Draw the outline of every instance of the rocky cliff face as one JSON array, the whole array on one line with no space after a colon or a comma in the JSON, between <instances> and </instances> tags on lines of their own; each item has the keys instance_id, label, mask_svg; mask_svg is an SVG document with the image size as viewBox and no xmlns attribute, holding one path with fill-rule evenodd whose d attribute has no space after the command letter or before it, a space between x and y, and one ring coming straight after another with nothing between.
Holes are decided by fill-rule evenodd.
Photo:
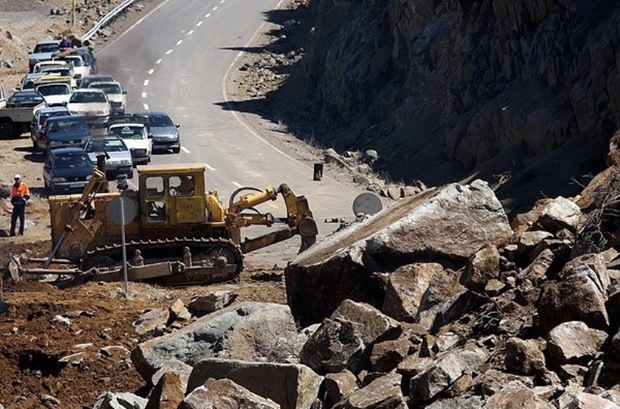
<instances>
[{"instance_id":1,"label":"rocky cliff face","mask_svg":"<svg viewBox=\"0 0 620 409\"><path fill-rule=\"evenodd\" d=\"M500 198L528 195L570 193L557 188L566 186L570 178L595 170L604 163L604 153L609 139L620 123L620 79L618 74L620 9L617 1L552 0L392 0L388 1L314 0L309 7L317 13L306 54L304 75L317 129L326 130L313 135L322 142L342 149L371 148L378 150L381 159L377 164L394 179L419 179L431 184L443 183L475 173L495 184Z\"/></svg>"}]
</instances>

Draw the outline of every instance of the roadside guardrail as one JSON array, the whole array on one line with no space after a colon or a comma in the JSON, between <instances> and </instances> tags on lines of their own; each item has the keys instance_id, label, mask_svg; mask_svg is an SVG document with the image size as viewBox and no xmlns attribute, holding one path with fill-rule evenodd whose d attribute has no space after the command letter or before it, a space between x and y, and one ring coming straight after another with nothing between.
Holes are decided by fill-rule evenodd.
<instances>
[{"instance_id":1,"label":"roadside guardrail","mask_svg":"<svg viewBox=\"0 0 620 409\"><path fill-rule=\"evenodd\" d=\"M95 33L107 24L128 7L133 4L136 0L126 0L119 5L106 15L100 20L86 33L82 36L81 41L84 42L90 40Z\"/></svg>"}]
</instances>

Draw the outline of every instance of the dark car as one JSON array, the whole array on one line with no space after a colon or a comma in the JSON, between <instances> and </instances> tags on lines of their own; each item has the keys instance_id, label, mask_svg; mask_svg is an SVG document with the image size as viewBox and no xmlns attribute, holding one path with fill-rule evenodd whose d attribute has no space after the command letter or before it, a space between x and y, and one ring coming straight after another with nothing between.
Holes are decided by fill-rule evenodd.
<instances>
[{"instance_id":1,"label":"dark car","mask_svg":"<svg viewBox=\"0 0 620 409\"><path fill-rule=\"evenodd\" d=\"M146 120L151 131L153 144L153 151L160 150L171 150L175 153L179 153L181 146L179 128L180 124L175 124L165 112L151 111L144 111L133 114L133 116L138 120Z\"/></svg>"},{"instance_id":2,"label":"dark car","mask_svg":"<svg viewBox=\"0 0 620 409\"><path fill-rule=\"evenodd\" d=\"M44 164L43 171L44 184L46 191L50 194L62 194L81 193L90 180L93 170L94 164L88 155L83 149L75 148L62 148L51 151Z\"/></svg>"},{"instance_id":3,"label":"dark car","mask_svg":"<svg viewBox=\"0 0 620 409\"><path fill-rule=\"evenodd\" d=\"M116 81L113 76L101 74L97 74L95 75L88 75L83 78L80 84L79 88L89 88L89 85L94 82L112 82Z\"/></svg>"},{"instance_id":4,"label":"dark car","mask_svg":"<svg viewBox=\"0 0 620 409\"><path fill-rule=\"evenodd\" d=\"M77 47L79 48L74 48L70 50L70 54L77 55L81 56L83 61L85 65L90 67L90 74L97 74L98 69L97 66L97 60L93 53L91 48L87 47Z\"/></svg>"},{"instance_id":5,"label":"dark car","mask_svg":"<svg viewBox=\"0 0 620 409\"><path fill-rule=\"evenodd\" d=\"M33 90L26 91L17 91L9 97L6 103L6 107L10 108L34 107L44 102L45 102L44 96L38 92Z\"/></svg>"},{"instance_id":6,"label":"dark car","mask_svg":"<svg viewBox=\"0 0 620 409\"><path fill-rule=\"evenodd\" d=\"M35 110L33 114L33 118L31 122L31 138L34 148L45 149L44 143L39 147L40 137L40 133L41 129L49 117L64 116L71 115L69 111L64 106L56 107L42 107Z\"/></svg>"},{"instance_id":7,"label":"dark car","mask_svg":"<svg viewBox=\"0 0 620 409\"><path fill-rule=\"evenodd\" d=\"M92 135L90 129L84 119L80 117L71 115L67 115L48 118L39 132L40 138L39 147L44 146L45 151L49 153L51 150L62 148L84 148L86 144Z\"/></svg>"}]
</instances>

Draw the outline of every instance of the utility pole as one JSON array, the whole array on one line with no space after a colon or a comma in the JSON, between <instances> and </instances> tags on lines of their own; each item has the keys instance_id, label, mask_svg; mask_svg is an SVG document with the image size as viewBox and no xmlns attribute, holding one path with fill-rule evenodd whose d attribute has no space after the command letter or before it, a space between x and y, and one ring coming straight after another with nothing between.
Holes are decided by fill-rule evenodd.
<instances>
[{"instance_id":1,"label":"utility pole","mask_svg":"<svg viewBox=\"0 0 620 409\"><path fill-rule=\"evenodd\" d=\"M72 2L72 26L75 27L76 23L76 6L77 0L71 0Z\"/></svg>"}]
</instances>

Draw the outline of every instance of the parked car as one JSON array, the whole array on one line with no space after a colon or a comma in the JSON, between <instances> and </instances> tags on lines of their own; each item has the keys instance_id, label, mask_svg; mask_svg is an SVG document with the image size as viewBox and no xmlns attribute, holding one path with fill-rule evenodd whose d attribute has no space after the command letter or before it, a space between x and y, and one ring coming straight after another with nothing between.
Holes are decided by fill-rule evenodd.
<instances>
[{"instance_id":1,"label":"parked car","mask_svg":"<svg viewBox=\"0 0 620 409\"><path fill-rule=\"evenodd\" d=\"M80 84L80 88L88 88L92 82L111 82L116 81L113 77L109 75L99 74L94 74L90 73L92 74L83 78L81 83Z\"/></svg>"},{"instance_id":2,"label":"parked car","mask_svg":"<svg viewBox=\"0 0 620 409\"><path fill-rule=\"evenodd\" d=\"M110 135L116 135L123 139L131 153L134 166L135 165L141 163L146 164L151 161L152 145L152 135L149 134L148 128L144 123L131 122L126 123L121 123L111 124L108 129Z\"/></svg>"},{"instance_id":3,"label":"parked car","mask_svg":"<svg viewBox=\"0 0 620 409\"><path fill-rule=\"evenodd\" d=\"M106 95L103 91L96 89L77 89L72 94L67 105L68 110L75 115L87 117L90 119L98 119L104 121L110 116L110 104Z\"/></svg>"},{"instance_id":4,"label":"parked car","mask_svg":"<svg viewBox=\"0 0 620 409\"><path fill-rule=\"evenodd\" d=\"M43 83L36 86L36 91L43 95L44 98L47 105L50 106L66 105L69 101L71 94L71 90L69 86L65 83L59 82L60 83L53 82L49 83Z\"/></svg>"},{"instance_id":5,"label":"parked car","mask_svg":"<svg viewBox=\"0 0 620 409\"><path fill-rule=\"evenodd\" d=\"M122 139L115 135L107 135L109 136L95 137L90 139L87 144L85 150L88 154L93 162L97 164L97 156L103 154L106 156L106 175L108 180L116 179L120 175L126 175L129 179L133 178L133 164L131 154L127 146Z\"/></svg>"},{"instance_id":6,"label":"parked car","mask_svg":"<svg viewBox=\"0 0 620 409\"><path fill-rule=\"evenodd\" d=\"M144 111L133 114L133 117L139 119L146 120L152 135L153 151L160 150L171 150L175 153L179 153L181 146L179 128L180 124L175 124L169 116L165 112L151 111Z\"/></svg>"},{"instance_id":7,"label":"parked car","mask_svg":"<svg viewBox=\"0 0 620 409\"><path fill-rule=\"evenodd\" d=\"M18 90L26 91L27 90L34 90L35 88L35 79L43 77L47 74L43 73L29 73L24 76L21 81L19 85L19 89Z\"/></svg>"},{"instance_id":8,"label":"parked car","mask_svg":"<svg viewBox=\"0 0 620 409\"><path fill-rule=\"evenodd\" d=\"M50 194L69 194L82 192L92 176L94 164L87 153L83 149L77 148L63 148L51 151L46 160L43 167L43 177L45 190Z\"/></svg>"},{"instance_id":9,"label":"parked car","mask_svg":"<svg viewBox=\"0 0 620 409\"><path fill-rule=\"evenodd\" d=\"M106 95L110 101L111 111L112 114L124 114L126 106L126 91L123 90L121 84L115 81L106 82L96 81L89 84L88 89L99 89L103 91Z\"/></svg>"},{"instance_id":10,"label":"parked car","mask_svg":"<svg viewBox=\"0 0 620 409\"><path fill-rule=\"evenodd\" d=\"M42 127L39 135L40 137L37 142L39 147L48 153L55 149L71 147L76 148L84 148L86 144L90 139L92 135L90 129L84 119L80 117L72 115L48 118Z\"/></svg>"},{"instance_id":11,"label":"parked car","mask_svg":"<svg viewBox=\"0 0 620 409\"><path fill-rule=\"evenodd\" d=\"M6 108L17 108L34 107L42 103L46 103L44 97L39 92L32 90L27 91L17 91L12 94L7 100L6 104Z\"/></svg>"},{"instance_id":12,"label":"parked car","mask_svg":"<svg viewBox=\"0 0 620 409\"><path fill-rule=\"evenodd\" d=\"M47 119L52 117L59 116L65 116L70 115L69 111L63 106L56 106L52 107L40 106L42 107L35 108L33 112L33 116L31 124L31 138L34 148L44 149L45 146L39 147L38 142L40 138L40 132L42 127L45 123Z\"/></svg>"},{"instance_id":13,"label":"parked car","mask_svg":"<svg viewBox=\"0 0 620 409\"><path fill-rule=\"evenodd\" d=\"M59 48L60 40L42 40L37 43L31 52L29 52L29 72L32 72L33 68L38 62L51 60L55 53L59 52Z\"/></svg>"}]
</instances>

